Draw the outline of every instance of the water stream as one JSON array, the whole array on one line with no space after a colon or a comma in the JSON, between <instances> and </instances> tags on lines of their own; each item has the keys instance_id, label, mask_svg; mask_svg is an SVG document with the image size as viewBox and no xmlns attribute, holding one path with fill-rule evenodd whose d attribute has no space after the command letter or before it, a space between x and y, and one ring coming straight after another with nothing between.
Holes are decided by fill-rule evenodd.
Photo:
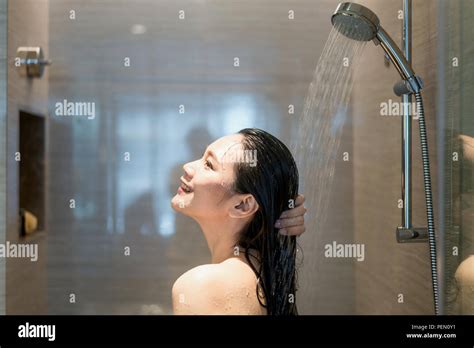
<instances>
[{"instance_id":1,"label":"water stream","mask_svg":"<svg viewBox=\"0 0 474 348\"><path fill-rule=\"evenodd\" d=\"M299 271L299 283L301 292L305 293L304 306L299 306L302 313L313 310L319 306L313 301L321 301L318 297L318 272L320 264L324 257L324 247L321 243L322 230L326 220L330 200L336 160L344 154L338 152L343 127L348 116L348 106L350 100L354 69L367 42L348 39L336 30L332 28L316 67L305 100L303 112L297 122L297 134L291 144L291 148L298 166L300 175L300 192L304 194L306 199L305 205L308 210L305 219L307 231L300 241L304 254L303 267Z\"/></svg>"}]
</instances>

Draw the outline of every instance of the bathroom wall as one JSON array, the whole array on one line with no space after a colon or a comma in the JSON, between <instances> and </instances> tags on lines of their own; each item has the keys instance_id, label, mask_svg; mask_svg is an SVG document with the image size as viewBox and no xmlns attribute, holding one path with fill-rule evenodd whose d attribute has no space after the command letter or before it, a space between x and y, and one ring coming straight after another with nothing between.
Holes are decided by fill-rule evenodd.
<instances>
[{"instance_id":1,"label":"bathroom wall","mask_svg":"<svg viewBox=\"0 0 474 348\"><path fill-rule=\"evenodd\" d=\"M395 230L401 224L402 210L398 206L398 201L401 197L401 116L381 116L381 103L401 101L392 91L393 84L399 80L399 75L393 65L387 65L381 48L369 43L362 58L363 62L359 68L353 91L354 187L354 203L355 239L360 243L365 243L366 260L357 264L355 270L356 288L355 297L357 314L433 314L433 309L428 244L397 244ZM441 237L444 233L439 227L439 210L437 185L438 181L436 101L437 91L437 44L436 2L428 0L413 1L413 39L412 43L414 71L424 80L423 94L428 135L437 232ZM413 121L413 144L412 171L413 177L412 200L413 226L426 227L426 219L421 160L417 121ZM402 0L380 1L358 1L379 15L381 24L401 47L402 20L397 17L402 7ZM442 245L437 247L442 252Z\"/></svg>"},{"instance_id":2,"label":"bathroom wall","mask_svg":"<svg viewBox=\"0 0 474 348\"><path fill-rule=\"evenodd\" d=\"M15 244L38 244L38 261L32 261L28 258L15 258L11 257L6 259L6 314L41 314L47 311L46 295L47 263L47 248L46 237L49 232L47 229L28 238L20 238L19 231L19 163L15 159L15 152L19 152L19 118L20 111L24 111L47 118L48 88L48 69L41 79L28 79L19 75L14 65L17 48L21 46L41 46L48 58L48 0L20 0L8 2L8 105L6 166L7 172L6 240Z\"/></svg>"},{"instance_id":3,"label":"bathroom wall","mask_svg":"<svg viewBox=\"0 0 474 348\"><path fill-rule=\"evenodd\" d=\"M7 54L6 50L7 46L7 0L1 0L0 3L0 65L0 135L0 163L5 163L6 141L6 113L7 103L6 80L7 58ZM0 168L0 243L5 243L5 235L6 227L5 214L6 192L6 167L2 165ZM0 257L0 315L5 314L5 259Z\"/></svg>"}]
</instances>

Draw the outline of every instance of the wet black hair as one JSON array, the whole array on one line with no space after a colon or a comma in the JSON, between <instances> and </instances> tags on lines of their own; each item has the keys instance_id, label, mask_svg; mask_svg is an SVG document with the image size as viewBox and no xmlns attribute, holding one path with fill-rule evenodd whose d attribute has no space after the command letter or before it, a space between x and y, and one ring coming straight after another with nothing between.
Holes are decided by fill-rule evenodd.
<instances>
[{"instance_id":1,"label":"wet black hair","mask_svg":"<svg viewBox=\"0 0 474 348\"><path fill-rule=\"evenodd\" d=\"M254 128L248 128L238 131L244 137L242 144L244 151L257 151L256 164L251 165L243 161L235 164L235 178L232 191L243 194L252 194L260 207L252 219L239 235L238 246L245 250L245 256L250 266L259 280L256 287L257 297L261 305L265 307L268 315L297 315L296 296L297 285L296 258L297 245L295 236L285 236L280 234L274 224L284 210L291 208L291 202L295 200L298 193L298 183L299 177L296 164L290 151L280 140L263 130ZM249 257L256 257L250 253L252 249L258 252L258 266L253 265ZM259 286L265 296L263 303L259 294Z\"/></svg>"}]
</instances>

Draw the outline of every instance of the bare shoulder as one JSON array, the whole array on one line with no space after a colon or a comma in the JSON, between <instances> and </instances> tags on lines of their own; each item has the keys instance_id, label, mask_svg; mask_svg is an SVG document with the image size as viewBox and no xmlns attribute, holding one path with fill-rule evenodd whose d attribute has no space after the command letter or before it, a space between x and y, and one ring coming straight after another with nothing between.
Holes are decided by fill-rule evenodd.
<instances>
[{"instance_id":1,"label":"bare shoulder","mask_svg":"<svg viewBox=\"0 0 474 348\"><path fill-rule=\"evenodd\" d=\"M189 270L180 276L175 282L172 289L173 297L176 295L181 295L181 302L184 302L183 295L191 293L191 289L198 290L197 287L201 287L208 286L216 281L218 277L218 270L214 264L204 264L206 265L201 265Z\"/></svg>"},{"instance_id":2,"label":"bare shoulder","mask_svg":"<svg viewBox=\"0 0 474 348\"><path fill-rule=\"evenodd\" d=\"M237 259L229 259L219 264L209 264L198 266L188 271L178 278L172 288L173 308L175 314L263 314L256 295L256 279L255 275L248 265Z\"/></svg>"}]
</instances>

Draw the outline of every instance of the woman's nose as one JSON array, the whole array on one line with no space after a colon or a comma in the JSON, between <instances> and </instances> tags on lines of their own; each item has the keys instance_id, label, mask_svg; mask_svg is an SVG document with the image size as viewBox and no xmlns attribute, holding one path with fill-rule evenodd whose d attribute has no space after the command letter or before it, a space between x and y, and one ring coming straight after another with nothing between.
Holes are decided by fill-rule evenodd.
<instances>
[{"instance_id":1,"label":"woman's nose","mask_svg":"<svg viewBox=\"0 0 474 348\"><path fill-rule=\"evenodd\" d=\"M194 175L195 171L191 163L186 163L183 167L185 174L185 175L191 179Z\"/></svg>"}]
</instances>

